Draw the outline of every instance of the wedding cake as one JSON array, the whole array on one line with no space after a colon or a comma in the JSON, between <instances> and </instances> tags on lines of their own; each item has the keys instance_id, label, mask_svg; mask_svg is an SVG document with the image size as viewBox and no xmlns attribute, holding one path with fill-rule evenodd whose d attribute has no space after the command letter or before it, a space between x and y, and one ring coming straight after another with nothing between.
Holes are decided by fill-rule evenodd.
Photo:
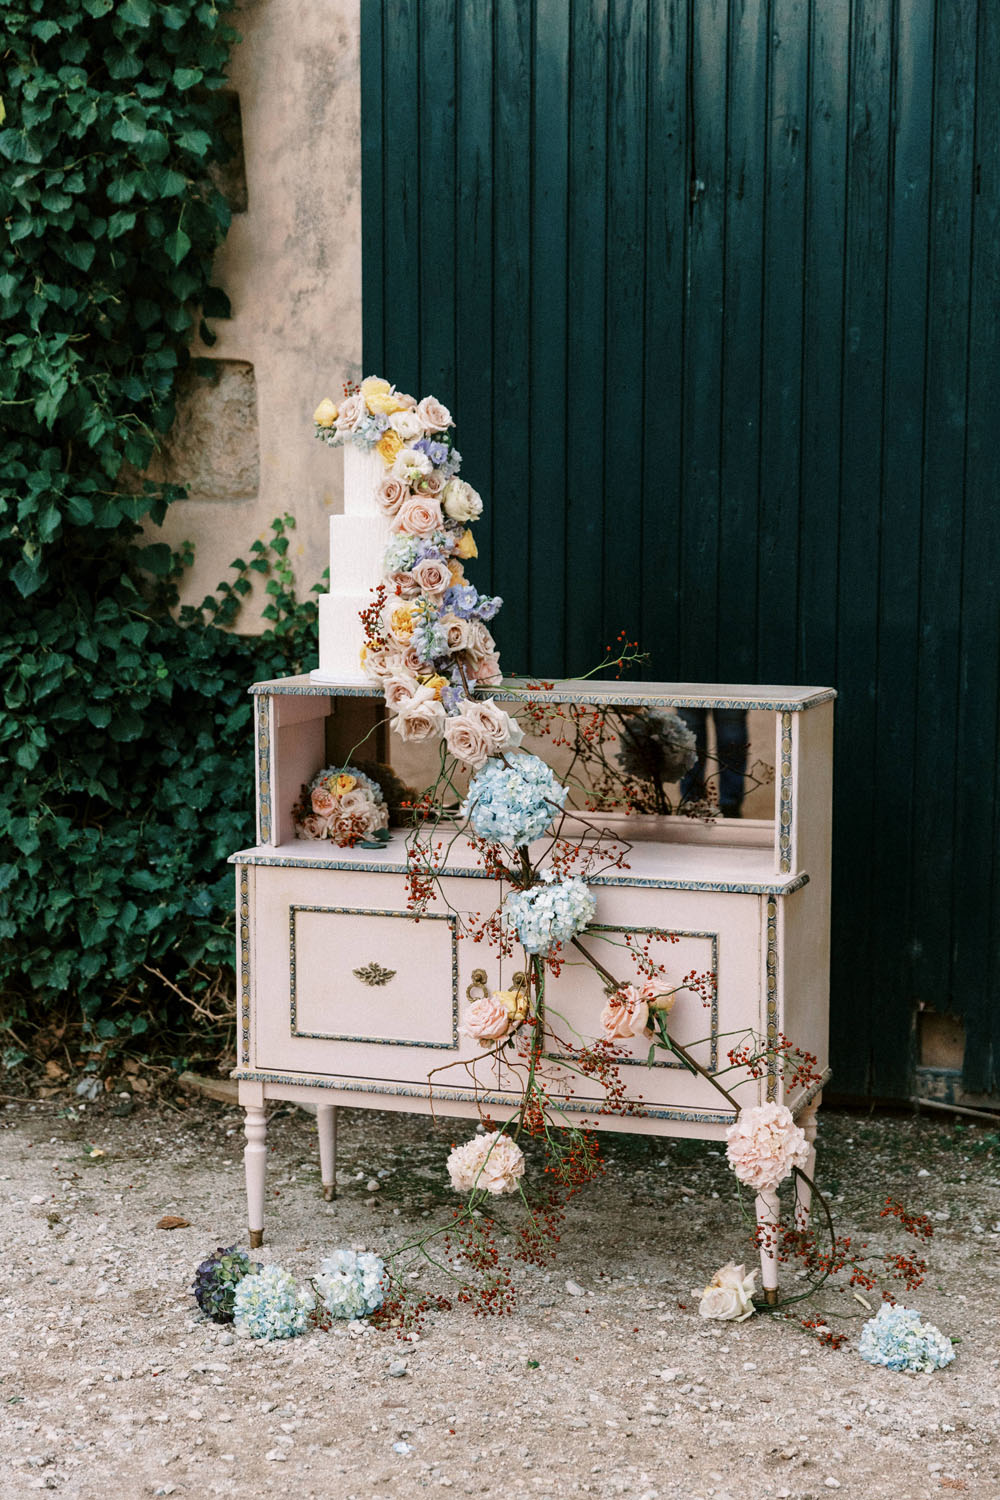
<instances>
[{"instance_id":1,"label":"wedding cake","mask_svg":"<svg viewBox=\"0 0 1000 1500\"><path fill-rule=\"evenodd\" d=\"M311 674L314 681L351 685L369 684L371 679L360 666L366 637L360 616L373 602L372 590L382 577L383 559L392 536L391 519L380 510L375 497L386 471L382 455L375 449L366 450L350 443L342 446L344 469L344 514L331 516L329 530L329 593L319 599L319 669Z\"/></svg>"}]
</instances>

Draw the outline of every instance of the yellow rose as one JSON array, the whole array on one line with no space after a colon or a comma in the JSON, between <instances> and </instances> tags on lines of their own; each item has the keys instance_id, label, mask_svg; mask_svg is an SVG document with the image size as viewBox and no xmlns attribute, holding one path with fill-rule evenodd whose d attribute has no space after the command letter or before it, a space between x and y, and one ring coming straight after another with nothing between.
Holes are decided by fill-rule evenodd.
<instances>
[{"instance_id":1,"label":"yellow rose","mask_svg":"<svg viewBox=\"0 0 1000 1500\"><path fill-rule=\"evenodd\" d=\"M464 568L462 562L454 559L449 562L449 566L452 586L459 586L465 582Z\"/></svg>"},{"instance_id":2,"label":"yellow rose","mask_svg":"<svg viewBox=\"0 0 1000 1500\"><path fill-rule=\"evenodd\" d=\"M345 773L341 773L336 777L333 788L335 795L340 796L353 789L357 784L356 778Z\"/></svg>"},{"instance_id":3,"label":"yellow rose","mask_svg":"<svg viewBox=\"0 0 1000 1500\"><path fill-rule=\"evenodd\" d=\"M401 643L410 639L414 628L410 604L403 604L393 610L390 619L390 629L396 640Z\"/></svg>"},{"instance_id":4,"label":"yellow rose","mask_svg":"<svg viewBox=\"0 0 1000 1500\"><path fill-rule=\"evenodd\" d=\"M395 392L371 394L366 397L366 404L369 411L373 414L380 414L389 415L404 409L401 402Z\"/></svg>"},{"instance_id":5,"label":"yellow rose","mask_svg":"<svg viewBox=\"0 0 1000 1500\"><path fill-rule=\"evenodd\" d=\"M375 447L380 454L386 467L391 467L395 461L397 455L402 448L403 444L399 434L390 428L383 435Z\"/></svg>"},{"instance_id":6,"label":"yellow rose","mask_svg":"<svg viewBox=\"0 0 1000 1500\"><path fill-rule=\"evenodd\" d=\"M385 394L391 392L391 383L380 377L365 377L361 383L360 390L365 399L374 394Z\"/></svg>"},{"instance_id":7,"label":"yellow rose","mask_svg":"<svg viewBox=\"0 0 1000 1500\"><path fill-rule=\"evenodd\" d=\"M434 675L426 678L420 679L423 684L431 688L434 692L435 699L440 701L442 689L449 684L447 679L439 675Z\"/></svg>"},{"instance_id":8,"label":"yellow rose","mask_svg":"<svg viewBox=\"0 0 1000 1500\"><path fill-rule=\"evenodd\" d=\"M523 988L519 988L515 991L507 990L495 992L493 997L494 1001L505 1007L511 1017L512 1022L516 1024L524 1020L527 1014L527 994Z\"/></svg>"},{"instance_id":9,"label":"yellow rose","mask_svg":"<svg viewBox=\"0 0 1000 1500\"><path fill-rule=\"evenodd\" d=\"M338 406L328 398L324 398L314 412L314 423L323 428L331 427L336 421L338 414Z\"/></svg>"},{"instance_id":10,"label":"yellow rose","mask_svg":"<svg viewBox=\"0 0 1000 1500\"><path fill-rule=\"evenodd\" d=\"M455 549L455 556L464 559L470 559L478 556L478 550L470 529L466 529L462 535Z\"/></svg>"}]
</instances>

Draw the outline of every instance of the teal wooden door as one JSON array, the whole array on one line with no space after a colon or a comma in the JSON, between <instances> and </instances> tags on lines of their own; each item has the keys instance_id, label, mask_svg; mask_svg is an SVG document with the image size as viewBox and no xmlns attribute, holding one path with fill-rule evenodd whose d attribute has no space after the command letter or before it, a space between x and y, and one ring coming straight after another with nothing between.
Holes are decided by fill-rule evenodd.
<instances>
[{"instance_id":1,"label":"teal wooden door","mask_svg":"<svg viewBox=\"0 0 1000 1500\"><path fill-rule=\"evenodd\" d=\"M488 500L481 572L508 601L497 627L506 669L562 674L589 667L622 628L650 651L649 677L826 685L838 687L834 943L834 1063L841 1092L901 1097L911 1090L913 1016L920 1003L966 1016L966 1086L996 1089L1000 1064L1000 804L997 793L1000 392L996 369L1000 312L1000 7L966 0L362 0L365 365L410 389L435 392L457 411L465 473Z\"/></svg>"}]
</instances>

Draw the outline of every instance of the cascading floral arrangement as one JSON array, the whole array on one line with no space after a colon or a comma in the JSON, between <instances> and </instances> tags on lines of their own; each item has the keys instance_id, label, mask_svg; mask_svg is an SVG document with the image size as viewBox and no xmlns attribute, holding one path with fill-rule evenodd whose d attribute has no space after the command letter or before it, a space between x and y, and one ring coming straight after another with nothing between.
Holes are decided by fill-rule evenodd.
<instances>
[{"instance_id":1,"label":"cascading floral arrangement","mask_svg":"<svg viewBox=\"0 0 1000 1500\"><path fill-rule=\"evenodd\" d=\"M454 445L452 413L433 395L418 400L373 375L347 390L342 402L322 401L313 416L317 437L334 447L348 443L382 458L383 472L373 495L377 508L390 522L393 535L384 557L380 594L375 604L362 614L367 640L362 656L363 670L383 687L393 729L405 742L445 738L450 752L468 766L481 765L489 755L520 742L516 722L490 700L473 701L475 689L501 681L496 643L488 627L502 605L501 598L482 595L465 576L464 564L479 553L469 524L480 517L484 505L478 492L458 476L462 457Z\"/></svg>"}]
</instances>

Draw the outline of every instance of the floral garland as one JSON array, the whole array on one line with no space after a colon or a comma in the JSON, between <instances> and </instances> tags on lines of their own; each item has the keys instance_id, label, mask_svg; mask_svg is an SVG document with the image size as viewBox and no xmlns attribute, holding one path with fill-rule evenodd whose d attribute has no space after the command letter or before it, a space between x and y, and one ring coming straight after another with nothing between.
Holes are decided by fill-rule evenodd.
<instances>
[{"instance_id":1,"label":"floral garland","mask_svg":"<svg viewBox=\"0 0 1000 1500\"><path fill-rule=\"evenodd\" d=\"M367 639L362 651L362 669L383 686L393 729L405 742L445 737L451 754L471 767L482 765L487 757L519 743L520 733L514 721L491 701L472 702L476 688L500 683L499 655L488 625L503 604L501 598L481 595L465 576L464 563L479 554L469 524L482 514L482 498L459 474L461 455L453 444L451 412L432 395L418 401L379 377L369 376L357 388L348 386L340 404L324 399L313 414L317 437L334 447L348 443L381 457L384 469L373 496L380 512L390 520L393 536L385 554L378 604L362 613Z\"/></svg>"}]
</instances>

